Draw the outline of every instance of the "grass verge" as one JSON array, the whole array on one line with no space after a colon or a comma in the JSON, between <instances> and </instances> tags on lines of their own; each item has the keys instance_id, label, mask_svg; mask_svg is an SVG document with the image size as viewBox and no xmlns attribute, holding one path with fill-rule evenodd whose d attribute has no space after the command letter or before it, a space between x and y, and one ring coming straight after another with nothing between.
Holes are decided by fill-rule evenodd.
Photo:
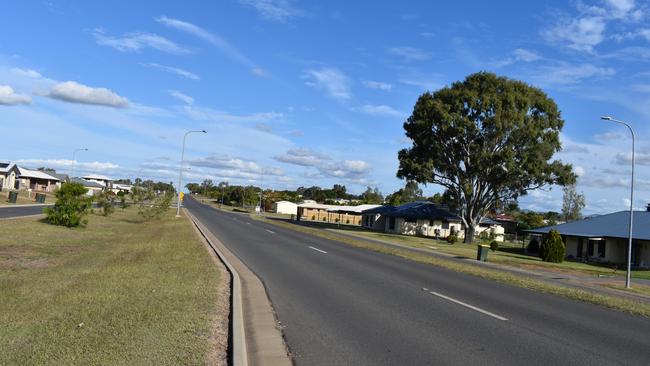
<instances>
[{"instance_id":1,"label":"grass verge","mask_svg":"<svg viewBox=\"0 0 650 366\"><path fill-rule=\"evenodd\" d=\"M204 364L212 350L210 338L214 336L217 300L216 288L221 280L219 272L188 221L174 218L171 211L163 219L143 222L133 209L118 210L110 217L90 215L87 229L74 229L52 226L33 218L13 220L0 237L0 338L0 364L41 364L128 365L139 364L178 365Z\"/></svg>"},{"instance_id":2,"label":"grass verge","mask_svg":"<svg viewBox=\"0 0 650 366\"><path fill-rule=\"evenodd\" d=\"M592 292L586 290L552 284L542 281L512 274L507 272L465 264L417 253L404 249L389 247L351 238L345 238L325 230L301 226L277 220L269 220L252 214L251 217L262 220L274 225L347 244L356 247L397 256L418 262L432 265L475 276L513 285L540 292L558 295L573 299L595 304L636 315L650 317L650 304L643 302Z\"/></svg>"}]
</instances>

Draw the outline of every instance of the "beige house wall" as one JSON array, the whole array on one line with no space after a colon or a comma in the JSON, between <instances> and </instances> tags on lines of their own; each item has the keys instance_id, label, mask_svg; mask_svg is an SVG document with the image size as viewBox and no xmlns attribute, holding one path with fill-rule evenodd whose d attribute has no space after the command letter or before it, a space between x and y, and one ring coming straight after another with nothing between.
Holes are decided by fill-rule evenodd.
<instances>
[{"instance_id":1,"label":"beige house wall","mask_svg":"<svg viewBox=\"0 0 650 366\"><path fill-rule=\"evenodd\" d=\"M300 221L314 221L330 223L339 223L347 225L352 225L361 226L362 215L358 214L339 213L329 212L323 209L309 208L299 208L300 216Z\"/></svg>"},{"instance_id":2,"label":"beige house wall","mask_svg":"<svg viewBox=\"0 0 650 366\"><path fill-rule=\"evenodd\" d=\"M12 170L7 173L2 173L4 174L0 175L0 180L3 180L0 184L0 188L3 190L8 190L15 189L16 179L16 175L15 171Z\"/></svg>"},{"instance_id":3,"label":"beige house wall","mask_svg":"<svg viewBox=\"0 0 650 366\"><path fill-rule=\"evenodd\" d=\"M390 229L390 218L386 218L385 227L385 232L407 235L414 235L432 237L436 236L436 229L439 229L439 237L445 238L450 235L453 229L458 238L464 238L464 233L462 229L462 225L459 223L450 223L448 228L443 228L443 222L435 219L432 226L430 220L416 220L416 222L406 222L404 218L396 217L395 220L395 229Z\"/></svg>"}]
</instances>

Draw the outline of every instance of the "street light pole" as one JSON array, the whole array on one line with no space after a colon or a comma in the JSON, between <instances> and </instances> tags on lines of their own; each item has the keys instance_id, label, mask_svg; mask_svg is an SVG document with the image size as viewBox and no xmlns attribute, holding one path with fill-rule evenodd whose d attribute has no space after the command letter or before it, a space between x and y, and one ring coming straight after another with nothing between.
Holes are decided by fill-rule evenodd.
<instances>
[{"instance_id":1,"label":"street light pole","mask_svg":"<svg viewBox=\"0 0 650 366\"><path fill-rule=\"evenodd\" d=\"M630 198L629 221L629 228L628 247L627 260L626 279L625 284L626 288L631 288L631 263L632 255L633 233L633 212L634 190L634 178L635 156L635 135L633 130L631 126L627 123L623 121L615 119L610 116L602 116L601 119L618 123L623 125L627 127L631 133L632 139L632 158L631 165L632 163L631 182Z\"/></svg>"},{"instance_id":2,"label":"street light pole","mask_svg":"<svg viewBox=\"0 0 650 366\"><path fill-rule=\"evenodd\" d=\"M72 180L74 174L75 162L75 156L78 151L89 151L87 150L89 149L85 148L74 149L72 156L71 169L70 176L70 180Z\"/></svg>"},{"instance_id":3,"label":"street light pole","mask_svg":"<svg viewBox=\"0 0 650 366\"><path fill-rule=\"evenodd\" d=\"M190 130L185 133L183 138L182 151L179 172L178 188L177 205L177 211L176 218L180 217L181 196L182 190L182 178L184 158L185 145L186 139L188 134L195 133L207 133L207 130Z\"/></svg>"},{"instance_id":4,"label":"street light pole","mask_svg":"<svg viewBox=\"0 0 650 366\"><path fill-rule=\"evenodd\" d=\"M259 210L258 215L262 215L263 208L262 210L263 204L263 170L262 168L260 175L261 173L260 188L260 197Z\"/></svg>"}]
</instances>

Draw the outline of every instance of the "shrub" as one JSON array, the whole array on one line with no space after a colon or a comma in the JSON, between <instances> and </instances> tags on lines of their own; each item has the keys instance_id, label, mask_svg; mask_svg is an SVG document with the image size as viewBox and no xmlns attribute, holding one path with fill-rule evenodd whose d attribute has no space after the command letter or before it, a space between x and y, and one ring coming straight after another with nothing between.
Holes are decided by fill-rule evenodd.
<instances>
[{"instance_id":1,"label":"shrub","mask_svg":"<svg viewBox=\"0 0 650 366\"><path fill-rule=\"evenodd\" d=\"M544 238L540 246L539 255L542 260L546 262L559 263L563 261L565 254L565 246L563 242L562 238L559 233L555 230L551 230Z\"/></svg>"},{"instance_id":2,"label":"shrub","mask_svg":"<svg viewBox=\"0 0 650 366\"><path fill-rule=\"evenodd\" d=\"M497 251L499 247L498 241L494 240L490 243L490 249L493 251Z\"/></svg>"},{"instance_id":3,"label":"shrub","mask_svg":"<svg viewBox=\"0 0 650 366\"><path fill-rule=\"evenodd\" d=\"M65 183L57 190L55 194L57 201L53 207L45 209L46 217L47 221L51 224L69 227L73 227L84 226L88 221L83 219L92 203L92 198L86 196L87 190L84 186L78 183Z\"/></svg>"},{"instance_id":4,"label":"shrub","mask_svg":"<svg viewBox=\"0 0 650 366\"><path fill-rule=\"evenodd\" d=\"M527 251L530 253L539 253L540 247L539 242L536 238L532 238L529 243L527 247Z\"/></svg>"},{"instance_id":5,"label":"shrub","mask_svg":"<svg viewBox=\"0 0 650 366\"><path fill-rule=\"evenodd\" d=\"M95 201L98 205L102 212L103 216L108 216L114 212L114 208L113 199L112 195L106 192L101 192L95 196Z\"/></svg>"},{"instance_id":6,"label":"shrub","mask_svg":"<svg viewBox=\"0 0 650 366\"><path fill-rule=\"evenodd\" d=\"M451 234L446 238L447 242L451 244L455 244L458 240L458 238L455 234Z\"/></svg>"},{"instance_id":7,"label":"shrub","mask_svg":"<svg viewBox=\"0 0 650 366\"><path fill-rule=\"evenodd\" d=\"M148 202L142 202L138 212L141 216L147 220L154 219L152 218L158 219L162 217L162 215L166 213L170 207L175 195L172 191L167 191L162 194L154 197L152 201Z\"/></svg>"},{"instance_id":8,"label":"shrub","mask_svg":"<svg viewBox=\"0 0 650 366\"><path fill-rule=\"evenodd\" d=\"M120 203L120 207L123 209L127 208L128 206L126 202L126 195L124 191L119 191L117 194L118 199L119 197Z\"/></svg>"}]
</instances>

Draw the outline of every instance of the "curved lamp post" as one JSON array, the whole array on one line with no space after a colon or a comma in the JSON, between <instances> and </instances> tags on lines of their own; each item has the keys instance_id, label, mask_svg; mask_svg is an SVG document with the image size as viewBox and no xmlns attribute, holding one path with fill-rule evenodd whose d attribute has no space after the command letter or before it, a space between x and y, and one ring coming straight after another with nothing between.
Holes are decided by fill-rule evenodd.
<instances>
[{"instance_id":1,"label":"curved lamp post","mask_svg":"<svg viewBox=\"0 0 650 366\"><path fill-rule=\"evenodd\" d=\"M633 130L631 126L627 123L623 121L614 118L610 116L602 116L601 119L618 123L623 125L628 128L632 136L632 165L631 182L629 218L629 226L628 249L627 257L626 280L626 288L631 288L631 265L632 253L633 231L633 211L634 189L634 176L635 154L635 135Z\"/></svg>"},{"instance_id":2,"label":"curved lamp post","mask_svg":"<svg viewBox=\"0 0 650 366\"><path fill-rule=\"evenodd\" d=\"M182 190L182 178L184 158L185 144L188 134L195 133L207 133L207 130L190 130L185 133L183 138L182 151L179 172L178 190L177 203L177 212L176 217L180 217L181 196Z\"/></svg>"},{"instance_id":3,"label":"curved lamp post","mask_svg":"<svg viewBox=\"0 0 650 366\"><path fill-rule=\"evenodd\" d=\"M88 148L80 148L74 150L72 156L71 169L70 178L71 182L74 175L75 163L75 156L78 151L88 151Z\"/></svg>"}]
</instances>

